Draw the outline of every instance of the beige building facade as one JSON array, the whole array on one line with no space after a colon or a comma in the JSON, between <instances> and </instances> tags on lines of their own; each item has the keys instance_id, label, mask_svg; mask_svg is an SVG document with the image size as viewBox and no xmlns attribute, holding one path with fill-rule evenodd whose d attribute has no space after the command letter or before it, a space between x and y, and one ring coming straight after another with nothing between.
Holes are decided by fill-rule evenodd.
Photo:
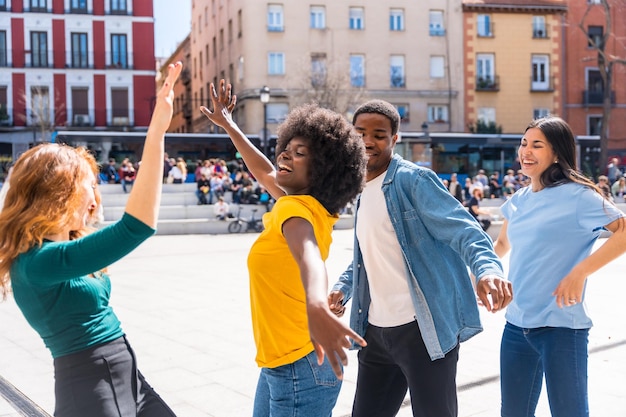
<instances>
[{"instance_id":1,"label":"beige building facade","mask_svg":"<svg viewBox=\"0 0 626 417\"><path fill-rule=\"evenodd\" d=\"M190 37L192 101L195 108L208 103L210 83L225 78L232 84L238 100L235 117L245 133L262 136L264 124L272 135L291 108L305 102L316 101L349 117L356 106L370 98L384 99L397 106L402 116L401 131L459 132L465 130L464 106L463 17L461 0L435 0L425 1L397 0L393 2L369 1L322 0L311 3L295 1L221 0L192 0L192 28ZM214 127L194 108L192 127L194 132L215 132ZM264 85L270 88L266 122L259 92Z\"/></svg>"}]
</instances>

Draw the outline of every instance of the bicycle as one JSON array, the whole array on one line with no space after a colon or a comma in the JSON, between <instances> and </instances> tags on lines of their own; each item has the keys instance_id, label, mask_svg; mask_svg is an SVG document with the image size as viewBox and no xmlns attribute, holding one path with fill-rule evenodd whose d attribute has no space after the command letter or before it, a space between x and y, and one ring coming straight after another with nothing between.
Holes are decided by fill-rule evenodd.
<instances>
[{"instance_id":1,"label":"bicycle","mask_svg":"<svg viewBox=\"0 0 626 417\"><path fill-rule=\"evenodd\" d=\"M252 209L252 213L250 219L242 218L241 215L242 207L238 205L238 210L235 219L228 226L228 233L239 233L245 228L244 232L252 231L259 232L263 231L264 227L261 218L256 218L255 215L258 209Z\"/></svg>"}]
</instances>

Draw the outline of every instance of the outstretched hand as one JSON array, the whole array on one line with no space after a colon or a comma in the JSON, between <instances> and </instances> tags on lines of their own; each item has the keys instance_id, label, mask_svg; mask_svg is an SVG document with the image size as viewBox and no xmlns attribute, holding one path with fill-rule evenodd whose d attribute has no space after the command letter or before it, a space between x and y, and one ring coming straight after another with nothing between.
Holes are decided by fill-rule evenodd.
<instances>
[{"instance_id":1,"label":"outstretched hand","mask_svg":"<svg viewBox=\"0 0 626 417\"><path fill-rule=\"evenodd\" d=\"M513 295L512 285L511 282L505 279L488 275L481 278L477 283L476 290L478 297L487 310L494 313L503 309L512 301Z\"/></svg>"},{"instance_id":2,"label":"outstretched hand","mask_svg":"<svg viewBox=\"0 0 626 417\"><path fill-rule=\"evenodd\" d=\"M232 88L231 84L226 84L224 79L220 80L218 89L216 90L215 86L212 82L210 85L211 100L213 111L204 106L201 106L200 110L215 124L225 129L229 124L233 123L232 116L232 112L236 103L236 95L232 95Z\"/></svg>"},{"instance_id":3,"label":"outstretched hand","mask_svg":"<svg viewBox=\"0 0 626 417\"><path fill-rule=\"evenodd\" d=\"M366 346L366 341L331 313L327 306L320 305L318 306L308 306L307 310L309 325L309 331L316 353L319 366L323 363L325 354L333 370L338 379L342 380L343 376L342 365L346 366L348 362L346 351L350 346L349 337L362 346Z\"/></svg>"},{"instance_id":4,"label":"outstretched hand","mask_svg":"<svg viewBox=\"0 0 626 417\"><path fill-rule=\"evenodd\" d=\"M151 121L151 126L160 131L165 132L169 127L173 114L174 86L182 70L183 64L179 61L168 66L168 74L162 86L157 95L157 98Z\"/></svg>"}]
</instances>

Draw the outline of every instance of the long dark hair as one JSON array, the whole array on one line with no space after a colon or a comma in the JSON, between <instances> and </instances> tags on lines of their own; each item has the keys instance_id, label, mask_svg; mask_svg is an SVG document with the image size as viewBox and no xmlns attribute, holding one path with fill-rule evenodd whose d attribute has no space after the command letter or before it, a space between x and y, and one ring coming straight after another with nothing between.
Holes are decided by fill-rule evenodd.
<instances>
[{"instance_id":1,"label":"long dark hair","mask_svg":"<svg viewBox=\"0 0 626 417\"><path fill-rule=\"evenodd\" d=\"M578 183L589 187L604 196L604 193L588 178L583 175L578 169L576 161L576 147L574 135L568 123L559 117L553 116L550 116L534 120L527 126L526 131L532 128L537 128L542 132L550 144L556 156L557 162L549 166L542 174L540 178L541 185L545 187L553 187L567 183L572 182Z\"/></svg>"}]
</instances>

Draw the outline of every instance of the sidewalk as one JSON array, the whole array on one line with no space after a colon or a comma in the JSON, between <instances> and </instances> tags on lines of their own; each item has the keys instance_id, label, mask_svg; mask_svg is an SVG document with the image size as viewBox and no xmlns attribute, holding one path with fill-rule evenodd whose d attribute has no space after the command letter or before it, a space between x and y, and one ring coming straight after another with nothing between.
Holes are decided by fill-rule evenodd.
<instances>
[{"instance_id":1,"label":"sidewalk","mask_svg":"<svg viewBox=\"0 0 626 417\"><path fill-rule=\"evenodd\" d=\"M181 417L250 417L258 372L254 359L255 352L250 323L246 260L248 249L258 234L218 235L154 236L130 255L110 268L113 284L112 304L137 354L140 368L150 383ZM625 314L624 307L626 255L589 278L587 303L595 324L590 336L589 384L591 416L610 417L626 415L626 332L623 321ZM39 338L23 318L10 297L0 305L2 332L0 339L0 375L51 415L54 409L52 358ZM485 331L461 346L458 374L460 417L493 417L499 415L499 340L504 321L502 313L494 315L481 311ZM352 256L353 230L335 230L328 267L331 284L350 261ZM351 352L342 390L334 413L335 417L349 417L354 392L357 367L356 353ZM0 397L0 417L16 417L21 415ZM545 395L537 411L537 417L550 416ZM399 413L401 417L412 416L408 400Z\"/></svg>"}]
</instances>

